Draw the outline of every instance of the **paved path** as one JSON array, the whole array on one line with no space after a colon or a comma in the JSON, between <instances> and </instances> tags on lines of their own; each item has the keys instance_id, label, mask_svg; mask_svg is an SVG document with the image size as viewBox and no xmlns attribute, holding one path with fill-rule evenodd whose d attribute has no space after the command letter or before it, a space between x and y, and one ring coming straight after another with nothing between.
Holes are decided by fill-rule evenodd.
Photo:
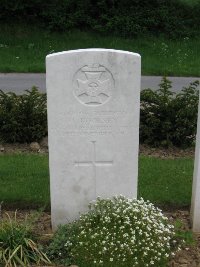
<instances>
[{"instance_id":1,"label":"paved path","mask_svg":"<svg viewBox=\"0 0 200 267\"><path fill-rule=\"evenodd\" d=\"M1 89L6 92L11 91L17 93L23 93L25 89L29 89L33 86L37 86L40 90L40 91L44 92L46 91L45 80L45 74L40 74L32 73L28 74L8 73L0 73L0 89ZM177 92L181 90L183 86L188 86L190 82L197 80L199 80L200 82L200 77L168 77L172 82L173 90L173 91ZM157 89L162 77L160 76L142 76L141 88L143 89L146 88Z\"/></svg>"}]
</instances>

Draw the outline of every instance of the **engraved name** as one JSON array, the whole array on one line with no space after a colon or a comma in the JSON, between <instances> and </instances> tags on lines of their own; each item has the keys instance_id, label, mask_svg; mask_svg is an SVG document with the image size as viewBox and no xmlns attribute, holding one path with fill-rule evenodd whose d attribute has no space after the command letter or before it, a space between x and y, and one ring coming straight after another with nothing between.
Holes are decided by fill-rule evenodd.
<instances>
[{"instance_id":1,"label":"engraved name","mask_svg":"<svg viewBox=\"0 0 200 267\"><path fill-rule=\"evenodd\" d=\"M62 118L59 116L58 121L64 119L65 123L63 127L53 131L61 131L65 135L75 136L82 135L80 136L89 135L124 135L130 132L130 128L134 127L132 117L128 111L122 110L124 111L108 111L88 112L84 112L70 111L64 114Z\"/></svg>"}]
</instances>

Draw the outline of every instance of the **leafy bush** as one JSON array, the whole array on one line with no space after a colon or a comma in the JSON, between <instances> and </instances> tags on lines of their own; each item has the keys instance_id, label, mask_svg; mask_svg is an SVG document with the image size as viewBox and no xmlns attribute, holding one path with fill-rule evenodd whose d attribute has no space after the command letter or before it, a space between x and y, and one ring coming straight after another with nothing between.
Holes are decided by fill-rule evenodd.
<instances>
[{"instance_id":1,"label":"leafy bush","mask_svg":"<svg viewBox=\"0 0 200 267\"><path fill-rule=\"evenodd\" d=\"M176 0L144 0L142 1L134 0L51 0L47 1L37 0L24 1L18 0L1 0L0 9L0 21L10 21L10 19L18 21L24 18L29 21L42 23L47 27L54 30L69 30L76 27L80 29L90 29L106 33L113 33L125 36L134 36L148 33L157 34L163 34L174 37L187 36L195 35L199 33L198 25L200 24L200 3L193 5L188 5L182 1Z\"/></svg>"},{"instance_id":2,"label":"leafy bush","mask_svg":"<svg viewBox=\"0 0 200 267\"><path fill-rule=\"evenodd\" d=\"M80 232L78 220L77 222L64 225L60 225L55 233L51 242L48 247L47 252L48 257L51 261L56 263L58 264L62 264L67 266L74 262L74 258L71 252L72 249L68 246L66 246L66 242L70 240L73 236L73 242L74 244L76 238Z\"/></svg>"},{"instance_id":3,"label":"leafy bush","mask_svg":"<svg viewBox=\"0 0 200 267\"><path fill-rule=\"evenodd\" d=\"M171 87L171 83L168 79L164 77L161 82L160 87L157 91L153 91L150 89L143 90L141 93L141 100L140 123L140 139L141 143L146 143L150 145L159 146L189 146L194 144L196 131L198 109L198 105L199 93L197 89L199 82L197 81L190 84L188 88L183 88L181 92L175 95L170 91Z\"/></svg>"},{"instance_id":4,"label":"leafy bush","mask_svg":"<svg viewBox=\"0 0 200 267\"><path fill-rule=\"evenodd\" d=\"M26 93L22 95L17 95L13 93L5 93L2 91L0 91L0 138L7 142L18 142L22 143L36 141L47 135L47 115L46 98L46 94L40 94L36 87L33 87L32 90L26 90Z\"/></svg>"},{"instance_id":5,"label":"leafy bush","mask_svg":"<svg viewBox=\"0 0 200 267\"><path fill-rule=\"evenodd\" d=\"M150 202L146 202L142 199L128 199L122 196L119 196L112 199L102 199L98 198L96 202L91 203L89 211L85 214L80 216L79 220L71 224L66 225L59 228L49 248L52 256L56 257L58 261L68 264L72 263L89 266L106 264L106 266L131 266L135 267L154 266L164 266L171 254L171 244L175 235L173 226L169 224L168 220L162 213L160 209L154 207Z\"/></svg>"},{"instance_id":6,"label":"leafy bush","mask_svg":"<svg viewBox=\"0 0 200 267\"><path fill-rule=\"evenodd\" d=\"M192 246L196 244L196 240L194 238L194 233L190 230L185 230L185 226L181 220L176 220L174 224L175 230L175 238L178 243L182 243L183 245L183 247L190 246Z\"/></svg>"},{"instance_id":7,"label":"leafy bush","mask_svg":"<svg viewBox=\"0 0 200 267\"><path fill-rule=\"evenodd\" d=\"M168 79L164 77L158 90L154 91L150 89L142 90L141 95L140 122L140 142L155 146L180 146L184 147L193 145L195 141L196 130L198 109L198 105L199 93L197 89L199 82L197 81L182 89L180 93L176 94L171 91L171 83ZM23 143L27 142L38 141L43 137L47 135L47 113L46 94L42 94L34 87L29 92L28 89L24 95L17 95L13 93L5 93L0 90L0 137L3 141L12 143L17 142Z\"/></svg>"},{"instance_id":8,"label":"leafy bush","mask_svg":"<svg viewBox=\"0 0 200 267\"><path fill-rule=\"evenodd\" d=\"M51 263L47 257L41 250L38 246L33 239L34 238L31 231L31 224L27 221L21 222L17 221L16 213L14 219L11 219L7 213L7 219L2 219L0 222L0 265L8 267L24 266L25 267L30 266L31 263L37 263L35 264L43 263L47 263L45 264Z\"/></svg>"}]
</instances>

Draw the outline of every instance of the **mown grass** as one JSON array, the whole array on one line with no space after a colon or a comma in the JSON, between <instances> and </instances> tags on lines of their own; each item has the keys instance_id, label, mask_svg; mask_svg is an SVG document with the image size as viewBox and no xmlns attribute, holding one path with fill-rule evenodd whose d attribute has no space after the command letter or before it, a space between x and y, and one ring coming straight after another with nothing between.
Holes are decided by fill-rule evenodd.
<instances>
[{"instance_id":1,"label":"mown grass","mask_svg":"<svg viewBox=\"0 0 200 267\"><path fill-rule=\"evenodd\" d=\"M183 76L200 76L200 48L200 38L192 39L186 38L178 40L172 40L159 37L146 37L127 39L116 37L111 35L107 36L89 32L83 32L75 30L67 33L61 33L57 32L51 33L36 26L34 27L27 26L0 24L0 72L45 72L45 58L47 54L60 51L83 48L109 48L125 50L141 53L142 59L142 75L160 75Z\"/></svg>"},{"instance_id":2,"label":"mown grass","mask_svg":"<svg viewBox=\"0 0 200 267\"><path fill-rule=\"evenodd\" d=\"M147 200L148 199L154 203L158 205L176 207L181 207L190 205L191 199L192 186L193 168L193 160L188 158L166 159L160 159L152 157L145 157L140 157L139 170L139 195L143 197Z\"/></svg>"},{"instance_id":3,"label":"mown grass","mask_svg":"<svg viewBox=\"0 0 200 267\"><path fill-rule=\"evenodd\" d=\"M48 158L47 156L39 155L17 154L19 155L6 155L0 156L0 202L3 201L5 205L10 205L16 207L41 207L48 206L50 198L49 181Z\"/></svg>"},{"instance_id":4,"label":"mown grass","mask_svg":"<svg viewBox=\"0 0 200 267\"><path fill-rule=\"evenodd\" d=\"M48 159L47 155L21 154L4 155L0 156L0 202L4 200L4 204L20 208L33 207L49 207L50 202L49 183L49 178ZM139 163L139 195L149 200L158 205L170 207L181 207L190 205L192 183L193 159L179 158L181 159L161 159L143 156L141 156Z\"/></svg>"}]
</instances>

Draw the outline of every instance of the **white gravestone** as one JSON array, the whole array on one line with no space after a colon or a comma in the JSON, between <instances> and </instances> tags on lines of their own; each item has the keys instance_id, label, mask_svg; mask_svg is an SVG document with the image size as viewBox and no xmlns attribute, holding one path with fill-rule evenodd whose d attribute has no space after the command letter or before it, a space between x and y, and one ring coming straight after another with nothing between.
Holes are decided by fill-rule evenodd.
<instances>
[{"instance_id":1,"label":"white gravestone","mask_svg":"<svg viewBox=\"0 0 200 267\"><path fill-rule=\"evenodd\" d=\"M139 124L141 64L140 55L129 52L106 49L87 49L83 50L75 50L48 55L46 59L47 75L48 124L49 141L51 204L53 229L59 224L66 223L78 218L79 214L86 211L90 201L95 200L97 196L106 198L121 194L131 198L137 197L138 155L139 133Z\"/></svg>"},{"instance_id":2,"label":"white gravestone","mask_svg":"<svg viewBox=\"0 0 200 267\"><path fill-rule=\"evenodd\" d=\"M200 232L200 100L199 102L198 112L197 131L196 141L195 156L194 170L193 179L192 200L191 207L191 212L192 228L194 232Z\"/></svg>"}]
</instances>

